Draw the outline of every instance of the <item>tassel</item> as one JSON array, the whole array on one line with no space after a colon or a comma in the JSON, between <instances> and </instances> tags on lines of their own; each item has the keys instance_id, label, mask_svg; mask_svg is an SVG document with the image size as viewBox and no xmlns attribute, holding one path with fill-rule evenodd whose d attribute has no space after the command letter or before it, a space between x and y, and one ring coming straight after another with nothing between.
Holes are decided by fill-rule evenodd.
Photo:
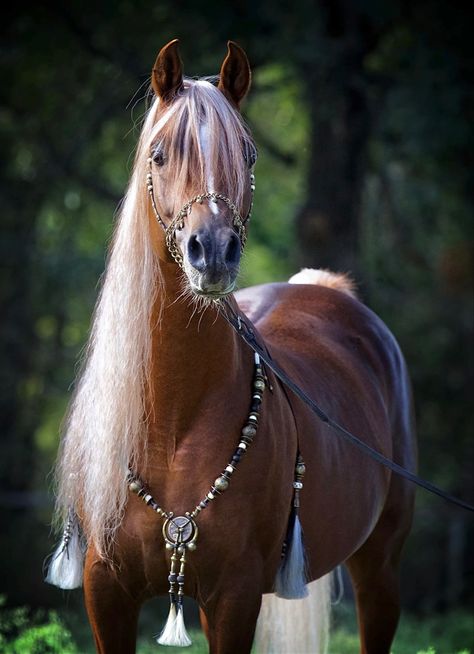
<instances>
[{"instance_id":1,"label":"tassel","mask_svg":"<svg viewBox=\"0 0 474 654\"><path fill-rule=\"evenodd\" d=\"M161 634L157 640L157 643L161 645L184 647L190 646L192 642L186 630L184 622L183 606L180 604L177 605L173 602L170 607L170 610L166 624Z\"/></svg>"},{"instance_id":2,"label":"tassel","mask_svg":"<svg viewBox=\"0 0 474 654\"><path fill-rule=\"evenodd\" d=\"M171 565L169 577L170 585L169 593L170 601L170 609L167 621L163 630L156 642L161 645L185 647L190 646L192 642L187 633L184 622L183 606L184 584L184 575L186 560L186 547L175 544L173 545L171 541L167 540L167 546L173 548L173 553L171 557ZM181 553L179 574L175 573L179 557L177 553ZM176 585L178 585L178 592L176 598Z\"/></svg>"},{"instance_id":3,"label":"tassel","mask_svg":"<svg viewBox=\"0 0 474 654\"><path fill-rule=\"evenodd\" d=\"M45 581L62 589L69 590L82 586L84 555L77 516L70 511L61 542L49 561L48 570Z\"/></svg>"},{"instance_id":4,"label":"tassel","mask_svg":"<svg viewBox=\"0 0 474 654\"><path fill-rule=\"evenodd\" d=\"M299 494L303 487L303 480L305 472L305 464L299 451L295 468L295 480L293 484L294 491L293 504L293 509L291 513L287 532L286 547L283 560L276 577L275 584L275 592L278 597L285 599L301 599L308 596L306 573L306 563L301 524L298 515L300 504Z\"/></svg>"},{"instance_id":5,"label":"tassel","mask_svg":"<svg viewBox=\"0 0 474 654\"><path fill-rule=\"evenodd\" d=\"M176 621L177 614L176 613L176 607L175 602L171 602L170 609L168 616L167 621L160 635L157 639L157 643L163 645L173 645L173 642L170 641L174 639L174 625Z\"/></svg>"},{"instance_id":6,"label":"tassel","mask_svg":"<svg viewBox=\"0 0 474 654\"><path fill-rule=\"evenodd\" d=\"M305 571L306 565L301 524L298 516L293 511L290 521L287 539L287 547L283 561L278 571L275 582L275 592L278 597L285 599L301 599L308 596L306 576Z\"/></svg>"}]
</instances>

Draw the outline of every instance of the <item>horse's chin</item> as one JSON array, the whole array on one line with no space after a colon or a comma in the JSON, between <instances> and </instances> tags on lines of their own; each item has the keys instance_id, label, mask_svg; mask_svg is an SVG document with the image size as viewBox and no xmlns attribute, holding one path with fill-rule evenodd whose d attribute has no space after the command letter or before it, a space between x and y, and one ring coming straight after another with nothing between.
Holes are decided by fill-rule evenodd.
<instances>
[{"instance_id":1,"label":"horse's chin","mask_svg":"<svg viewBox=\"0 0 474 654\"><path fill-rule=\"evenodd\" d=\"M203 298L207 298L211 300L222 299L228 296L234 291L235 287L235 282L232 282L231 284L221 288L215 288L216 285L212 285L211 284L212 288L207 287L201 287L196 285L191 282L190 286L192 293L198 297Z\"/></svg>"},{"instance_id":2,"label":"horse's chin","mask_svg":"<svg viewBox=\"0 0 474 654\"><path fill-rule=\"evenodd\" d=\"M208 271L200 272L197 271L185 261L184 268L184 274L187 287L195 297L213 300L223 299L228 296L235 290L237 275L238 271L224 270L221 275L211 275Z\"/></svg>"}]
</instances>

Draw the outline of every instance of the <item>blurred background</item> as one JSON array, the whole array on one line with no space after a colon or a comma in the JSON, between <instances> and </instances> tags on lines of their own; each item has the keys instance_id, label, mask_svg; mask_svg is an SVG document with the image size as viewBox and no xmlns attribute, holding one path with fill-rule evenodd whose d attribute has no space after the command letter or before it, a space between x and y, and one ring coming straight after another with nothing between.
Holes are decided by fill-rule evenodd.
<instances>
[{"instance_id":1,"label":"blurred background","mask_svg":"<svg viewBox=\"0 0 474 654\"><path fill-rule=\"evenodd\" d=\"M246 49L254 72L253 88L243 110L258 145L256 207L240 285L283 280L305 265L353 272L362 298L391 328L404 351L414 384L418 425L421 475L473 503L473 247L473 61L471 25L462 11L443 1L303 0L291 3L279 0L227 1L86 1L12 5L2 8L1 41L0 127L1 240L0 320L0 588L3 616L0 649L29 624L40 624L40 612L55 609L73 626L83 620L80 591L67 595L43 583L42 562L54 544L50 531L52 503L50 475L58 444L58 433L88 329L117 208L129 178L152 66L159 48L178 36L187 76L217 74L231 37ZM469 632L474 596L473 516L419 490L414 527L405 552L402 581L405 612L415 620L440 624L446 615Z\"/></svg>"}]
</instances>

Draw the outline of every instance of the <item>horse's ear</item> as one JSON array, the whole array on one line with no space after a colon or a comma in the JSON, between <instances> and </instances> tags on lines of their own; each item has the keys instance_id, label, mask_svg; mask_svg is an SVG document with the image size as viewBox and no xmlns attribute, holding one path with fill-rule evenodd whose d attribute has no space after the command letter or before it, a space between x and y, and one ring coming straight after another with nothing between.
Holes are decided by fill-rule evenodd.
<instances>
[{"instance_id":1,"label":"horse's ear","mask_svg":"<svg viewBox=\"0 0 474 654\"><path fill-rule=\"evenodd\" d=\"M159 97L165 102L170 102L181 88L183 84L183 69L181 60L178 49L178 39L174 39L162 48L159 53L152 71L151 82L153 89L158 97Z\"/></svg>"},{"instance_id":2,"label":"horse's ear","mask_svg":"<svg viewBox=\"0 0 474 654\"><path fill-rule=\"evenodd\" d=\"M239 108L241 102L249 90L251 82L251 72L249 62L244 50L233 41L228 41L228 52L221 68L218 87L232 104Z\"/></svg>"}]
</instances>

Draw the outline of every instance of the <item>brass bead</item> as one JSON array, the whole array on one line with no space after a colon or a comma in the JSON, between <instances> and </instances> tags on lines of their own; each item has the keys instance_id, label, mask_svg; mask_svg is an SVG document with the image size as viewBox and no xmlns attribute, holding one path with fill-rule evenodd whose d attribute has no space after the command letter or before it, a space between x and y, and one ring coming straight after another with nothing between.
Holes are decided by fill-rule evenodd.
<instances>
[{"instance_id":1,"label":"brass bead","mask_svg":"<svg viewBox=\"0 0 474 654\"><path fill-rule=\"evenodd\" d=\"M226 490L229 486L229 481L224 477L220 477L215 480L214 485L217 491L222 492Z\"/></svg>"},{"instance_id":2,"label":"brass bead","mask_svg":"<svg viewBox=\"0 0 474 654\"><path fill-rule=\"evenodd\" d=\"M192 542L190 542L187 546L187 548L191 551L195 551L197 546L196 547L196 543Z\"/></svg>"},{"instance_id":3,"label":"brass bead","mask_svg":"<svg viewBox=\"0 0 474 654\"><path fill-rule=\"evenodd\" d=\"M304 463L298 463L296 466L295 470L297 475L300 476L304 476L305 472L306 472L306 468Z\"/></svg>"},{"instance_id":4,"label":"brass bead","mask_svg":"<svg viewBox=\"0 0 474 654\"><path fill-rule=\"evenodd\" d=\"M254 388L257 390L261 390L262 392L265 388L265 383L263 380L259 379L257 379L254 383Z\"/></svg>"},{"instance_id":5,"label":"brass bead","mask_svg":"<svg viewBox=\"0 0 474 654\"><path fill-rule=\"evenodd\" d=\"M139 482L135 480L134 480L129 483L129 488L131 492L135 493L139 493L142 487L141 486Z\"/></svg>"}]
</instances>

